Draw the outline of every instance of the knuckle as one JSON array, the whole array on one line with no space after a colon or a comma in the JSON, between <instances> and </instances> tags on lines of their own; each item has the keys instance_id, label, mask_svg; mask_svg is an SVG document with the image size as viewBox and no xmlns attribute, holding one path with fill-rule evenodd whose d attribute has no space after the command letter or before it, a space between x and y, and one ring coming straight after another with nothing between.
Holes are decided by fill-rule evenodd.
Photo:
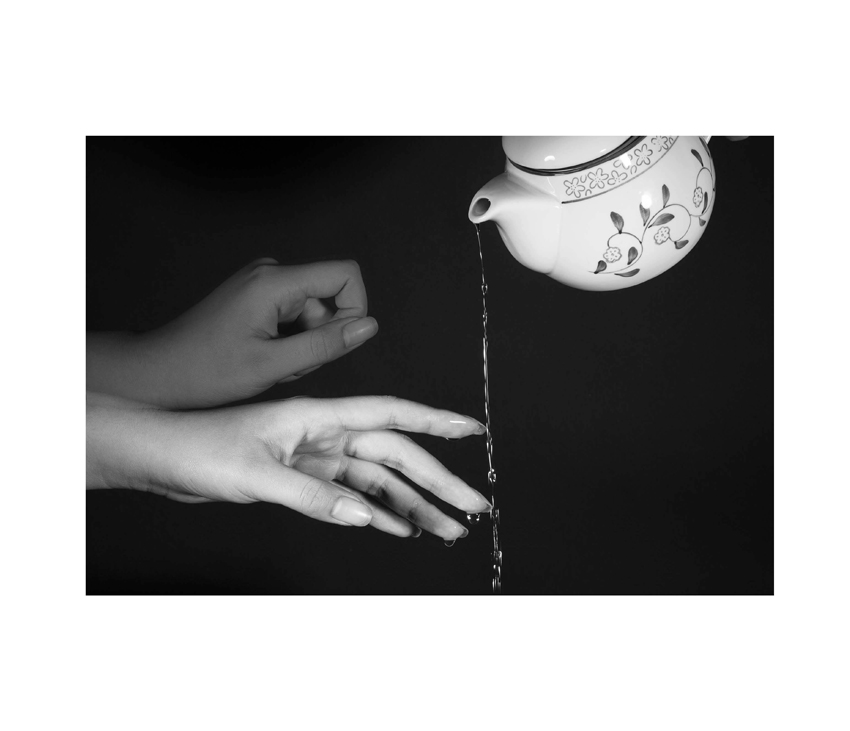
<instances>
[{"instance_id":1,"label":"knuckle","mask_svg":"<svg viewBox=\"0 0 850 731\"><path fill-rule=\"evenodd\" d=\"M391 484L389 475L374 479L371 483L371 487L370 494L378 500L384 502L389 498L390 494Z\"/></svg>"},{"instance_id":2,"label":"knuckle","mask_svg":"<svg viewBox=\"0 0 850 731\"><path fill-rule=\"evenodd\" d=\"M322 328L318 328L311 331L310 343L310 347L314 362L321 364L327 363L331 358L331 353L326 332Z\"/></svg>"},{"instance_id":3,"label":"knuckle","mask_svg":"<svg viewBox=\"0 0 850 731\"><path fill-rule=\"evenodd\" d=\"M416 523L420 516L423 503L422 498L415 498L406 509L404 517L412 523Z\"/></svg>"},{"instance_id":4,"label":"knuckle","mask_svg":"<svg viewBox=\"0 0 850 731\"><path fill-rule=\"evenodd\" d=\"M300 512L309 517L315 517L323 510L327 502L322 483L319 479L315 478L307 482L302 488L299 497L299 502Z\"/></svg>"},{"instance_id":5,"label":"knuckle","mask_svg":"<svg viewBox=\"0 0 850 731\"><path fill-rule=\"evenodd\" d=\"M399 400L397 397L389 395L385 395L380 397L382 404L386 411L387 415L386 421L389 427L395 428L399 425L397 412L399 404Z\"/></svg>"},{"instance_id":6,"label":"knuckle","mask_svg":"<svg viewBox=\"0 0 850 731\"><path fill-rule=\"evenodd\" d=\"M359 266L358 262L352 259L347 259L342 262L345 266L351 270L354 274L359 275L361 271L360 264Z\"/></svg>"}]
</instances>

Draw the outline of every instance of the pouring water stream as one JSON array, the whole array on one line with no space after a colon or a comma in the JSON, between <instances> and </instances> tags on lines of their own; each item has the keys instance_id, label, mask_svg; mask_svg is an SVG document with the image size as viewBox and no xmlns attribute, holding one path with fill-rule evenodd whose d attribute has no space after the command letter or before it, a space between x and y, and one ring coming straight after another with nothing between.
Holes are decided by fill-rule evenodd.
<instances>
[{"instance_id":1,"label":"pouring water stream","mask_svg":"<svg viewBox=\"0 0 850 731\"><path fill-rule=\"evenodd\" d=\"M487 330L488 318L486 297L488 289L485 275L483 251L480 234L480 225L475 224L478 243L482 275L481 286L483 310L482 320L483 328L483 336L482 340L483 350L484 396L486 424L486 444L488 463L488 480L490 488L490 502L492 506L490 513L493 535L493 567L492 588L494 594L501 594L501 588L502 552L499 531L499 513L496 502L495 489L497 478L493 458L493 442L491 426L491 413L489 393L488 350L488 334ZM478 522L478 516L469 516L470 523Z\"/></svg>"}]
</instances>

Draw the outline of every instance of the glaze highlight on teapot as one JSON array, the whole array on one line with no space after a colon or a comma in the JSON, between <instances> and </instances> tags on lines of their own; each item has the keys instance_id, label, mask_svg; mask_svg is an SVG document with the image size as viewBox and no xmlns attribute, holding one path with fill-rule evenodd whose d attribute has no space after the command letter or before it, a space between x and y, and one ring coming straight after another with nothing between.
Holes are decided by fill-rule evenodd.
<instances>
[{"instance_id":1,"label":"glaze highlight on teapot","mask_svg":"<svg viewBox=\"0 0 850 731\"><path fill-rule=\"evenodd\" d=\"M472 199L468 217L475 225L493 220L507 248L520 263L568 285L584 290L609 290L625 288L649 280L681 261L700 239L713 210L715 194L714 165L704 137L647 136L641 137L503 137L503 147L507 156L505 172L488 182Z\"/></svg>"}]
</instances>

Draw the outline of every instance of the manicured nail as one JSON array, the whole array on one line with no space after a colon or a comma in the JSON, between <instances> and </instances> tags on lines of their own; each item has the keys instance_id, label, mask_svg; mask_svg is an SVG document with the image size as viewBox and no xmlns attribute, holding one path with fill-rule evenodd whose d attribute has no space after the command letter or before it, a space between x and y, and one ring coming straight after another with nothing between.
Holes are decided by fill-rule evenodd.
<instances>
[{"instance_id":1,"label":"manicured nail","mask_svg":"<svg viewBox=\"0 0 850 731\"><path fill-rule=\"evenodd\" d=\"M345 345L348 348L361 344L376 334L378 330L378 325L376 319L369 317L365 317L351 322L345 325L343 329L343 337Z\"/></svg>"},{"instance_id":2,"label":"manicured nail","mask_svg":"<svg viewBox=\"0 0 850 731\"><path fill-rule=\"evenodd\" d=\"M337 499L331 512L331 516L340 521L353 526L364 526L370 524L372 517L372 512L367 506L360 502L351 498L345 497L341 497Z\"/></svg>"},{"instance_id":3,"label":"manicured nail","mask_svg":"<svg viewBox=\"0 0 850 731\"><path fill-rule=\"evenodd\" d=\"M479 506L474 510L468 511L474 513L481 513L486 512L492 510L492 506L488 500L480 493L473 489Z\"/></svg>"},{"instance_id":4,"label":"manicured nail","mask_svg":"<svg viewBox=\"0 0 850 731\"><path fill-rule=\"evenodd\" d=\"M449 423L465 426L473 425L475 428L474 434L482 434L486 432L486 427L477 420L469 416L465 416L461 419L451 419Z\"/></svg>"},{"instance_id":5,"label":"manicured nail","mask_svg":"<svg viewBox=\"0 0 850 731\"><path fill-rule=\"evenodd\" d=\"M453 538L445 539L444 540L445 545L449 547L453 546L457 540L464 538L470 533L467 529L463 529L462 532Z\"/></svg>"}]
</instances>

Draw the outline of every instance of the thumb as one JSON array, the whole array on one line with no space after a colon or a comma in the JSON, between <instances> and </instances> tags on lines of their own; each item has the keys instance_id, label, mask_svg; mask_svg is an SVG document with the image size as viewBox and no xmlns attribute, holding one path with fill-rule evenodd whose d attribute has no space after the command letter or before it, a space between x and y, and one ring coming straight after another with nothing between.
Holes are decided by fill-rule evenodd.
<instances>
[{"instance_id":1,"label":"thumb","mask_svg":"<svg viewBox=\"0 0 850 731\"><path fill-rule=\"evenodd\" d=\"M340 525L357 526L367 526L372 520L372 510L365 504L339 486L282 465L278 464L253 476L249 495L256 500L283 505L313 519Z\"/></svg>"},{"instance_id":2,"label":"thumb","mask_svg":"<svg viewBox=\"0 0 850 731\"><path fill-rule=\"evenodd\" d=\"M269 347L276 349L276 356L270 359L270 366L275 372L268 374L275 380L279 381L288 376L311 369L332 361L346 354L365 342L378 332L378 323L373 317L349 318L332 320L318 327L284 338L276 339L270 342Z\"/></svg>"}]
</instances>

